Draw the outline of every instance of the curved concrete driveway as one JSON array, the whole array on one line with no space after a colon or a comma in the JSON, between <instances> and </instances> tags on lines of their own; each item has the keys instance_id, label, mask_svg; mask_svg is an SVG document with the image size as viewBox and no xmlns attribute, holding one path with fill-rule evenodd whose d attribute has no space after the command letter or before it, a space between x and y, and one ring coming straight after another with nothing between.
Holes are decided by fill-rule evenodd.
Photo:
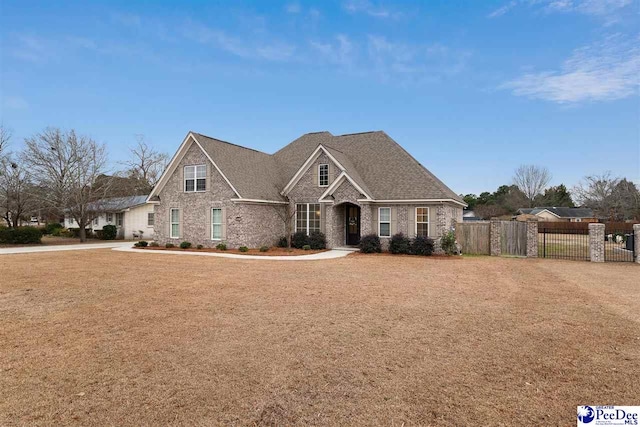
<instances>
[{"instance_id":1,"label":"curved concrete driveway","mask_svg":"<svg viewBox=\"0 0 640 427\"><path fill-rule=\"evenodd\" d=\"M54 245L46 246L30 246L18 247L0 248L0 255L7 254L22 254L26 253L49 252L80 250L98 249L126 247L131 247L132 242L121 242L96 243L84 244Z\"/></svg>"},{"instance_id":2,"label":"curved concrete driveway","mask_svg":"<svg viewBox=\"0 0 640 427\"><path fill-rule=\"evenodd\" d=\"M307 261L332 259L344 257L354 251L346 250L331 250L324 252L306 255L288 256L270 256L248 255L231 254L207 252L175 251L161 251L143 250L135 249L129 246L130 247L122 247L112 248L116 251L152 254L178 255L191 256L208 256L238 259L285 261Z\"/></svg>"}]
</instances>

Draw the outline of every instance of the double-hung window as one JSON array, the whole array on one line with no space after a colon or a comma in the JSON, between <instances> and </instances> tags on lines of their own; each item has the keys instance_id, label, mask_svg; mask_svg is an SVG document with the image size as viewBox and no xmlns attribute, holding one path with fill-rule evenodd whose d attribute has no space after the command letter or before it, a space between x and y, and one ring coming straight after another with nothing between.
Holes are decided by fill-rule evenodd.
<instances>
[{"instance_id":1,"label":"double-hung window","mask_svg":"<svg viewBox=\"0 0 640 427\"><path fill-rule=\"evenodd\" d=\"M329 185L329 165L327 164L320 164L318 167L318 182L320 187L325 187Z\"/></svg>"},{"instance_id":2,"label":"double-hung window","mask_svg":"<svg viewBox=\"0 0 640 427\"><path fill-rule=\"evenodd\" d=\"M184 186L185 192L199 192L206 191L206 165L196 165L192 166L184 166Z\"/></svg>"},{"instance_id":3,"label":"double-hung window","mask_svg":"<svg viewBox=\"0 0 640 427\"><path fill-rule=\"evenodd\" d=\"M391 223L391 208L385 207L381 207L378 212L379 224L379 233L378 233L380 237L391 237L391 231L390 227Z\"/></svg>"},{"instance_id":4,"label":"double-hung window","mask_svg":"<svg viewBox=\"0 0 640 427\"><path fill-rule=\"evenodd\" d=\"M173 209L170 209L170 238L178 238L179 236L180 224L180 213L179 209L175 208L171 208Z\"/></svg>"},{"instance_id":5,"label":"double-hung window","mask_svg":"<svg viewBox=\"0 0 640 427\"><path fill-rule=\"evenodd\" d=\"M155 216L153 212L149 212L147 216L147 226L150 227L154 226L155 218Z\"/></svg>"},{"instance_id":6,"label":"double-hung window","mask_svg":"<svg viewBox=\"0 0 640 427\"><path fill-rule=\"evenodd\" d=\"M211 240L222 240L222 227L223 223L222 210L221 208L212 208L211 217L212 221L211 222Z\"/></svg>"},{"instance_id":7,"label":"double-hung window","mask_svg":"<svg viewBox=\"0 0 640 427\"><path fill-rule=\"evenodd\" d=\"M116 226L121 227L123 226L123 221L124 213L116 213Z\"/></svg>"},{"instance_id":8,"label":"double-hung window","mask_svg":"<svg viewBox=\"0 0 640 427\"><path fill-rule=\"evenodd\" d=\"M420 236L429 237L429 207L416 207L416 236Z\"/></svg>"},{"instance_id":9,"label":"double-hung window","mask_svg":"<svg viewBox=\"0 0 640 427\"><path fill-rule=\"evenodd\" d=\"M111 213L107 213L106 215L106 219L107 223L111 224L113 221L113 214Z\"/></svg>"},{"instance_id":10,"label":"double-hung window","mask_svg":"<svg viewBox=\"0 0 640 427\"><path fill-rule=\"evenodd\" d=\"M320 204L296 204L296 232L303 232L309 234L315 231L320 231Z\"/></svg>"}]
</instances>

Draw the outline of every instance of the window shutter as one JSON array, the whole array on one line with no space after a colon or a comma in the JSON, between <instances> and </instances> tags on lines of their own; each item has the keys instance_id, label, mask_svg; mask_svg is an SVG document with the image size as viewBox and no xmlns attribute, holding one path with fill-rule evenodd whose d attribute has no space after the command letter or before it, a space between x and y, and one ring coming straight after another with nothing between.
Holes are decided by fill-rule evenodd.
<instances>
[{"instance_id":1,"label":"window shutter","mask_svg":"<svg viewBox=\"0 0 640 427\"><path fill-rule=\"evenodd\" d=\"M177 211L179 211L179 238L183 238L184 237L183 230L183 209L181 208Z\"/></svg>"},{"instance_id":2,"label":"window shutter","mask_svg":"<svg viewBox=\"0 0 640 427\"><path fill-rule=\"evenodd\" d=\"M415 220L416 222L416 211L415 207L409 207L408 210L408 236L411 238L415 237L416 231Z\"/></svg>"},{"instance_id":3,"label":"window shutter","mask_svg":"<svg viewBox=\"0 0 640 427\"><path fill-rule=\"evenodd\" d=\"M178 184L179 192L183 192L185 191L184 184L184 166L180 166L178 167L179 171L179 182Z\"/></svg>"},{"instance_id":4,"label":"window shutter","mask_svg":"<svg viewBox=\"0 0 640 427\"><path fill-rule=\"evenodd\" d=\"M320 203L320 231L325 234L326 234L326 207L324 203Z\"/></svg>"},{"instance_id":5,"label":"window shutter","mask_svg":"<svg viewBox=\"0 0 640 427\"><path fill-rule=\"evenodd\" d=\"M207 223L206 223L208 228L207 231L209 237L208 238L208 239L212 239L213 235L212 230L213 232L212 223L212 207L209 207L207 210Z\"/></svg>"},{"instance_id":6,"label":"window shutter","mask_svg":"<svg viewBox=\"0 0 640 427\"><path fill-rule=\"evenodd\" d=\"M222 217L222 232L221 239L226 241L227 237L227 220L228 222L227 215L227 209L226 207L222 207L222 213L221 211Z\"/></svg>"},{"instance_id":7,"label":"window shutter","mask_svg":"<svg viewBox=\"0 0 640 427\"><path fill-rule=\"evenodd\" d=\"M314 165L311 169L313 177L313 185L316 186L318 185L319 165Z\"/></svg>"},{"instance_id":8,"label":"window shutter","mask_svg":"<svg viewBox=\"0 0 640 427\"><path fill-rule=\"evenodd\" d=\"M397 232L397 208L392 206L391 211L391 227L390 225L391 230L391 234L392 236L396 234Z\"/></svg>"},{"instance_id":9,"label":"window shutter","mask_svg":"<svg viewBox=\"0 0 640 427\"><path fill-rule=\"evenodd\" d=\"M378 220L379 216L379 208L374 206L372 210L372 226L374 234L378 235L379 237L379 224Z\"/></svg>"},{"instance_id":10,"label":"window shutter","mask_svg":"<svg viewBox=\"0 0 640 427\"><path fill-rule=\"evenodd\" d=\"M171 208L169 208L168 213L167 228L166 226L167 231L166 232L166 236L167 238L171 238Z\"/></svg>"}]
</instances>

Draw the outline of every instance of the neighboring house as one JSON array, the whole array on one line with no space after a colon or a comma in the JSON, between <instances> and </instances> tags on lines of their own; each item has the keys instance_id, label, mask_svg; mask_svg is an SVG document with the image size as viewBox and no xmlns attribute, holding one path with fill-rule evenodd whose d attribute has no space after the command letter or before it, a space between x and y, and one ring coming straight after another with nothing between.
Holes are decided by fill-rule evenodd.
<instances>
[{"instance_id":1,"label":"neighboring house","mask_svg":"<svg viewBox=\"0 0 640 427\"><path fill-rule=\"evenodd\" d=\"M272 155L212 138L193 132L189 132L149 197L149 202L155 204L155 237L160 244L185 241L210 247L224 241L229 247L273 245L286 233L286 213L294 213L290 231L314 232L319 231L325 233L329 247L356 245L362 236L375 233L386 243L394 233L402 232L409 236L424 235L437 239L457 222L462 221L462 210L466 205L461 198L419 163L383 131L336 136L326 132L305 134Z\"/></svg>"},{"instance_id":2,"label":"neighboring house","mask_svg":"<svg viewBox=\"0 0 640 427\"><path fill-rule=\"evenodd\" d=\"M590 208L553 207L537 207L535 208L524 208L518 209L515 219L523 221L531 219L537 219L541 221L570 222L599 222Z\"/></svg>"},{"instance_id":3,"label":"neighboring house","mask_svg":"<svg viewBox=\"0 0 640 427\"><path fill-rule=\"evenodd\" d=\"M102 230L105 225L115 225L118 229L118 238L130 239L139 238L152 239L154 236L154 205L147 202L148 195L132 196L104 199L91 204L88 209L97 212L96 216L89 226L92 231ZM65 215L64 226L67 228L78 228L78 225L74 219Z\"/></svg>"},{"instance_id":4,"label":"neighboring house","mask_svg":"<svg viewBox=\"0 0 640 427\"><path fill-rule=\"evenodd\" d=\"M464 209L463 214L463 222L469 222L480 221L484 220L482 218L477 216L475 212L471 210Z\"/></svg>"}]
</instances>

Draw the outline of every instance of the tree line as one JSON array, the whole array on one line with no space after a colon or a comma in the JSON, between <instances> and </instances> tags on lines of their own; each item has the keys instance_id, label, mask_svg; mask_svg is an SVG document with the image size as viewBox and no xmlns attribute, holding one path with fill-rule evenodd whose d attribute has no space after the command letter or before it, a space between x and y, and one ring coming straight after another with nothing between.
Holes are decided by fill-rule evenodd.
<instances>
[{"instance_id":1,"label":"tree line","mask_svg":"<svg viewBox=\"0 0 640 427\"><path fill-rule=\"evenodd\" d=\"M109 164L106 146L85 135L78 134L75 130L66 131L52 127L25 139L22 148L16 152L9 152L8 146L13 134L8 128L0 125L0 214L8 227L16 227L33 216L58 221L65 216L73 218L78 225L81 241L86 240L85 229L100 212L100 201L108 198L148 194L159 179L169 160L169 156L156 150L150 146L142 135L137 135L135 143L130 147L128 159L119 165L120 169L113 171Z\"/></svg>"},{"instance_id":2,"label":"tree line","mask_svg":"<svg viewBox=\"0 0 640 427\"><path fill-rule=\"evenodd\" d=\"M484 192L479 195L473 194L461 195L468 205L468 209L474 211L477 216L485 219L508 215L514 215L519 208L544 207L584 207L591 208L597 218L613 221L640 220L640 192L636 184L625 178L615 177L609 172L605 172L599 175L592 175L586 176L570 190L563 183L556 186L549 186L552 176L547 168L531 165L524 165L515 170L511 184L499 186L495 192Z\"/></svg>"}]
</instances>

